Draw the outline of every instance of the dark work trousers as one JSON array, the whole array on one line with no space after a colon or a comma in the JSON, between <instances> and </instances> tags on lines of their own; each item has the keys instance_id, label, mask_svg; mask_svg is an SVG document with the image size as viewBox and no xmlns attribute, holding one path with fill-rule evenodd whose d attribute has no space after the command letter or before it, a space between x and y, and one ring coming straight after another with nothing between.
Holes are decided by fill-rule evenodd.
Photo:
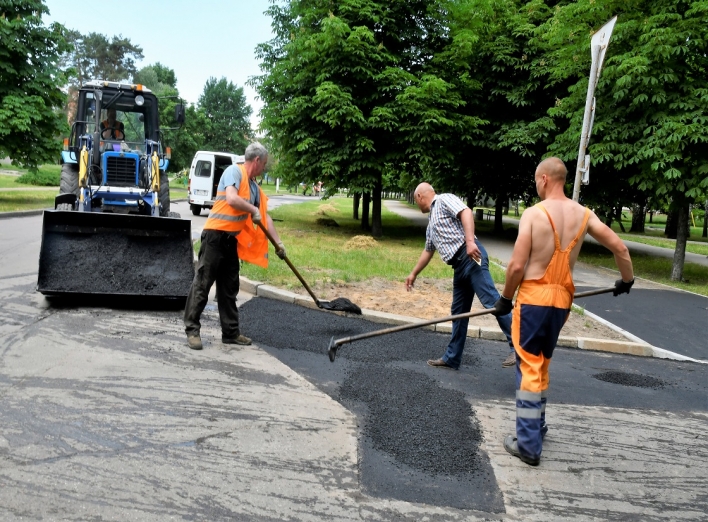
<instances>
[{"instance_id":1,"label":"dark work trousers","mask_svg":"<svg viewBox=\"0 0 708 522\"><path fill-rule=\"evenodd\" d=\"M207 303L211 286L216 282L217 301L222 331L222 338L235 338L239 336L239 317L236 302L236 297L239 290L239 262L235 237L225 232L214 230L203 230L201 237L201 243L195 276L186 303L184 316L185 330L187 335L200 333L200 317Z\"/></svg>"}]
</instances>

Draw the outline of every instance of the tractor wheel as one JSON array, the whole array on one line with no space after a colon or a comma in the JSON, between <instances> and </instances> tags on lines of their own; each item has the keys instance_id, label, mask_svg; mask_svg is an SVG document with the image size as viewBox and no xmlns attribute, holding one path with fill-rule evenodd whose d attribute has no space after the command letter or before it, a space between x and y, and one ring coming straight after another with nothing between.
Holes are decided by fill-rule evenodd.
<instances>
[{"instance_id":1,"label":"tractor wheel","mask_svg":"<svg viewBox=\"0 0 708 522\"><path fill-rule=\"evenodd\" d=\"M200 205L196 205L192 204L191 206L190 204L190 209L193 215L198 216L200 215L202 207Z\"/></svg>"},{"instance_id":2,"label":"tractor wheel","mask_svg":"<svg viewBox=\"0 0 708 522\"><path fill-rule=\"evenodd\" d=\"M61 166L60 191L61 194L74 194L78 197L80 192L79 189L79 170L77 164L65 163Z\"/></svg>"},{"instance_id":3,"label":"tractor wheel","mask_svg":"<svg viewBox=\"0 0 708 522\"><path fill-rule=\"evenodd\" d=\"M169 217L170 211L169 181L166 173L161 169L159 173L160 179L159 201L160 207L160 216L165 217Z\"/></svg>"}]
</instances>

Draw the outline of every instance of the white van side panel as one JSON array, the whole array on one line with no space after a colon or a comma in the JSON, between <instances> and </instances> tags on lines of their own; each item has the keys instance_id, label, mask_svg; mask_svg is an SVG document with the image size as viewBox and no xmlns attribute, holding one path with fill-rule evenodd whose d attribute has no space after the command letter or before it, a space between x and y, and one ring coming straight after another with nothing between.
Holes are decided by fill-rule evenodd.
<instances>
[{"instance_id":1,"label":"white van side panel","mask_svg":"<svg viewBox=\"0 0 708 522\"><path fill-rule=\"evenodd\" d=\"M245 162L245 157L228 153L209 151L198 151L195 155L192 162L189 174L189 190L188 197L190 205L197 207L212 208L215 200L216 193L216 189L220 177L226 167L232 164L241 164Z\"/></svg>"}]
</instances>

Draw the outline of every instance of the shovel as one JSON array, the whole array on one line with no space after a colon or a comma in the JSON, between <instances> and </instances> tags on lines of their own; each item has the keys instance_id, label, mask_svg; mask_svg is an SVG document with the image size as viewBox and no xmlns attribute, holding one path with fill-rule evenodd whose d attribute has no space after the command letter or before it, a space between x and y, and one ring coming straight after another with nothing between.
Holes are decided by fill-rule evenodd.
<instances>
[{"instance_id":1,"label":"shovel","mask_svg":"<svg viewBox=\"0 0 708 522\"><path fill-rule=\"evenodd\" d=\"M334 311L341 311L361 315L362 313L361 308L348 299L342 297L329 301L319 300L287 256L284 256L283 259L295 275L312 298L318 308ZM279 250L279 246L271 234L263 224L259 223L258 225L273 245L277 252Z\"/></svg>"},{"instance_id":2,"label":"shovel","mask_svg":"<svg viewBox=\"0 0 708 522\"><path fill-rule=\"evenodd\" d=\"M340 346L344 344L373 337L381 336L406 330L413 329L440 323L491 314L494 310L494 308L484 310L448 316L440 318L378 330L336 340L332 337L329 344L328 351L329 358L331 362L335 361L337 351ZM613 292L616 287L609 287L574 294L574 299Z\"/></svg>"}]
</instances>

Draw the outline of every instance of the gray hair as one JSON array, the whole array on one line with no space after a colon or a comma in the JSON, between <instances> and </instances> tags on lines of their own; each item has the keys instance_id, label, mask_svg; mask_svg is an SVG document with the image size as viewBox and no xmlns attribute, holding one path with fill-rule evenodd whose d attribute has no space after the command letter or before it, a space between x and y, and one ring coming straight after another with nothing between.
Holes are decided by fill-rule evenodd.
<instances>
[{"instance_id":1,"label":"gray hair","mask_svg":"<svg viewBox=\"0 0 708 522\"><path fill-rule=\"evenodd\" d=\"M258 142L253 142L246 147L245 154L245 161L253 161L256 157L260 157L263 161L268 157L268 152L262 144Z\"/></svg>"}]
</instances>

